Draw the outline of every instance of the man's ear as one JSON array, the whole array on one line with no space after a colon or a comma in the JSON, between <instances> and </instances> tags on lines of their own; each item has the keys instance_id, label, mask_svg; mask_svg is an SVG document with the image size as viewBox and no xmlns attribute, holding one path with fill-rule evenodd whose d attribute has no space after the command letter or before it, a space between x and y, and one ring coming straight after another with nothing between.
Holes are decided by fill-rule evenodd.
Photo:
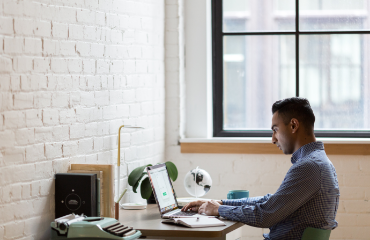
<instances>
[{"instance_id":1,"label":"man's ear","mask_svg":"<svg viewBox=\"0 0 370 240\"><path fill-rule=\"evenodd\" d=\"M294 133L298 130L299 126L299 122L296 118L292 118L290 124L291 122L291 127L292 133Z\"/></svg>"}]
</instances>

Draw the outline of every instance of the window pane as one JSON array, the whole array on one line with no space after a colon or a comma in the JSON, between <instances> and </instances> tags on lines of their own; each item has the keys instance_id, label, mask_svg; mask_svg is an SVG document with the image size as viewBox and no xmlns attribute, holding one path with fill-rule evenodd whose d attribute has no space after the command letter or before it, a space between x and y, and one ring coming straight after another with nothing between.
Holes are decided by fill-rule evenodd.
<instances>
[{"instance_id":1,"label":"window pane","mask_svg":"<svg viewBox=\"0 0 370 240\"><path fill-rule=\"evenodd\" d=\"M300 96L308 98L313 108L316 117L315 130L325 129L336 130L352 129L359 130L370 130L370 78L369 74L370 64L369 50L370 44L370 35L346 34L344 35L335 34L331 35L304 35L300 36L300 47L299 51L300 57Z\"/></svg>"},{"instance_id":2,"label":"window pane","mask_svg":"<svg viewBox=\"0 0 370 240\"><path fill-rule=\"evenodd\" d=\"M271 107L274 102L279 99L295 96L295 39L294 35L265 35L261 36L224 36L223 68L224 74L224 90L223 95L224 122L223 126L225 130L253 130L270 129L271 125Z\"/></svg>"},{"instance_id":3,"label":"window pane","mask_svg":"<svg viewBox=\"0 0 370 240\"><path fill-rule=\"evenodd\" d=\"M299 25L300 30L370 30L369 14L368 10L369 0L299 0Z\"/></svg>"},{"instance_id":4,"label":"window pane","mask_svg":"<svg viewBox=\"0 0 370 240\"><path fill-rule=\"evenodd\" d=\"M273 0L275 1L267 0L223 0L223 32L248 32L271 31L295 31L295 0Z\"/></svg>"}]
</instances>

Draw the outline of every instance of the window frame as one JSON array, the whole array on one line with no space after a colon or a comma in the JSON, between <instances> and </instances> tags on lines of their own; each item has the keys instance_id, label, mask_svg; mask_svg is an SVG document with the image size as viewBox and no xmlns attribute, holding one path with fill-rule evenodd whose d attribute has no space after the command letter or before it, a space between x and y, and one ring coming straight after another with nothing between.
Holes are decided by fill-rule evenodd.
<instances>
[{"instance_id":1,"label":"window frame","mask_svg":"<svg viewBox=\"0 0 370 240\"><path fill-rule=\"evenodd\" d=\"M271 137L272 133L271 130L224 130L223 127L223 65L223 37L228 36L237 35L241 36L256 35L295 35L295 56L296 64L295 68L296 72L296 96L299 96L299 35L342 34L370 34L370 31L365 30L345 31L299 31L299 0L295 0L295 11L296 15L295 22L295 31L277 32L229 32L225 33L222 31L223 21L222 0L211 0L211 9L212 41L212 77L213 123L213 137ZM315 130L315 136L318 137L349 138L370 138L370 131L356 130Z\"/></svg>"}]
</instances>

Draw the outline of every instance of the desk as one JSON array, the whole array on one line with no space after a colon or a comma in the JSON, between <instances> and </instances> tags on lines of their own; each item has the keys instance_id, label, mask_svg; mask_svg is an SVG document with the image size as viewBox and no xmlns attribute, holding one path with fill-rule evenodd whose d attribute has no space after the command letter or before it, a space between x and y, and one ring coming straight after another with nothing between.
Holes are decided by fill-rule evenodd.
<instances>
[{"instance_id":1,"label":"desk","mask_svg":"<svg viewBox=\"0 0 370 240\"><path fill-rule=\"evenodd\" d=\"M189 228L181 226L161 223L161 220L158 208L156 204L148 204L147 209L141 210L128 210L120 209L120 216L119 221L125 225L127 225L142 232L142 238L161 239L169 240L174 239L182 240L183 239L195 239L206 240L207 238L211 238L219 240L232 240L241 239L241 227L245 225L239 222L223 220L227 226L202 228Z\"/></svg>"}]
</instances>

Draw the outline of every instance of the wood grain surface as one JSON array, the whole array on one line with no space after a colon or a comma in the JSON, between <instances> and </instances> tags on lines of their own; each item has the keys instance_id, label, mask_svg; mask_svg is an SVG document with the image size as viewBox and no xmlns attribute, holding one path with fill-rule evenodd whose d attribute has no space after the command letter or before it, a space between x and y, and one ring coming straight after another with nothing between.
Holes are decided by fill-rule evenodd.
<instances>
[{"instance_id":1,"label":"wood grain surface","mask_svg":"<svg viewBox=\"0 0 370 240\"><path fill-rule=\"evenodd\" d=\"M253 154L284 154L274 144L270 143L181 143L181 153L220 153ZM370 155L370 144L324 144L325 150L328 155Z\"/></svg>"},{"instance_id":2,"label":"wood grain surface","mask_svg":"<svg viewBox=\"0 0 370 240\"><path fill-rule=\"evenodd\" d=\"M130 210L120 209L120 216L119 220L122 224L127 225L141 231L143 236L173 238L180 237L187 238L185 237L200 238L222 238L228 233L240 227L244 226L243 223L225 220L221 220L225 222L226 226L213 227L197 228L189 228L184 226L168 224L161 223L162 220L160 216L159 210L156 204L148 204L147 209L139 210Z\"/></svg>"}]
</instances>

